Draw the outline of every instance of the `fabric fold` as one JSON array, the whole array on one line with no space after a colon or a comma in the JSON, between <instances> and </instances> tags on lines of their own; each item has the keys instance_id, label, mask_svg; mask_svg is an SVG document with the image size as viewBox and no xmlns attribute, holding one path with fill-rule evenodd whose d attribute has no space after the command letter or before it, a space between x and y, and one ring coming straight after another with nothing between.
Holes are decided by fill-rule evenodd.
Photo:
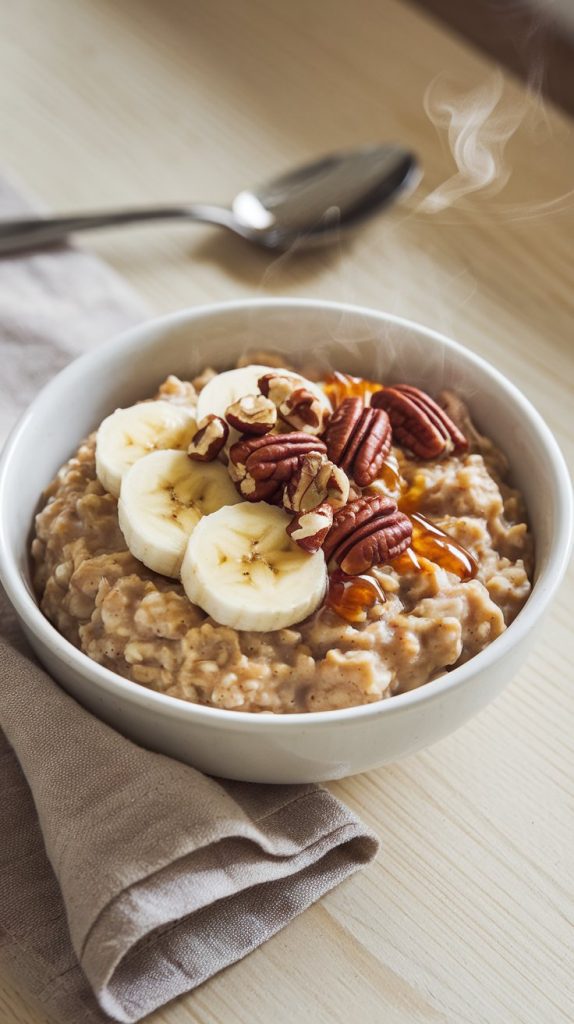
<instances>
[{"instance_id":1,"label":"fabric fold","mask_svg":"<svg viewBox=\"0 0 574 1024\"><path fill-rule=\"evenodd\" d=\"M18 649L2 640L0 658L7 676L0 692L0 721L31 790L48 858L59 884L74 952L103 1009L120 1021L135 1021L167 1000L192 988L259 945L310 904L376 854L376 840L344 806L320 787L249 785L206 777L187 765L139 747L85 711L50 679L20 644ZM2 621L10 620L10 610L3 606Z\"/></svg>"}]
</instances>

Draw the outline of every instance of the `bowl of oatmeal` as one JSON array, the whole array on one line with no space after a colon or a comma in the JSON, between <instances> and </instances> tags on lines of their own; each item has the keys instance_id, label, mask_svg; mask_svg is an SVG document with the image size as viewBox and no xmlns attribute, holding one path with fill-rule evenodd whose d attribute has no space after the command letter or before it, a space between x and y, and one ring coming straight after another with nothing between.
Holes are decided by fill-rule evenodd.
<instances>
[{"instance_id":1,"label":"bowl of oatmeal","mask_svg":"<svg viewBox=\"0 0 574 1024\"><path fill-rule=\"evenodd\" d=\"M446 735L487 704L512 677L562 575L568 556L572 519L570 487L562 457L548 429L527 400L493 368L459 345L423 327L376 311L330 303L280 299L239 302L184 311L137 327L66 368L38 397L6 445L1 472L0 568L2 580L39 658L66 689L88 708L135 740L214 774L252 781L297 782L343 777L398 758Z\"/></svg>"}]
</instances>

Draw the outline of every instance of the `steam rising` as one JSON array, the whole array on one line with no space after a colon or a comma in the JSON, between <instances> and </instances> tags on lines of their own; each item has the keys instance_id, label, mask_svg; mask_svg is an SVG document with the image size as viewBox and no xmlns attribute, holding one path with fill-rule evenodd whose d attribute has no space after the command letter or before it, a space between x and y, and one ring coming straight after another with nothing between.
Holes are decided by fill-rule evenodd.
<instances>
[{"instance_id":1,"label":"steam rising","mask_svg":"<svg viewBox=\"0 0 574 1024\"><path fill-rule=\"evenodd\" d=\"M511 175L511 168L505 156L506 146L523 121L528 109L528 101L506 100L504 96L504 78L498 69L487 81L469 92L458 95L440 78L435 79L426 90L424 104L427 115L437 129L447 131L448 141L457 169L456 173L425 197L417 208L422 212L433 213L443 211L470 193L480 192L494 195L504 187Z\"/></svg>"}]
</instances>

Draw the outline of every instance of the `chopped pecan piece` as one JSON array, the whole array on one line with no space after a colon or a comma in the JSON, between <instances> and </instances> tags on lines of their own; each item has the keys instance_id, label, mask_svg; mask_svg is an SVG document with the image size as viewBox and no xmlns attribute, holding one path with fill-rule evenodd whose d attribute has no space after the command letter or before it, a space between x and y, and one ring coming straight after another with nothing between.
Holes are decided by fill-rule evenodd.
<instances>
[{"instance_id":1,"label":"chopped pecan piece","mask_svg":"<svg viewBox=\"0 0 574 1024\"><path fill-rule=\"evenodd\" d=\"M328 426L325 437L329 458L343 468L360 487L366 487L376 479L390 450L392 439L391 424L385 410L369 407L365 409L361 397L351 397L344 400L337 408Z\"/></svg>"},{"instance_id":2,"label":"chopped pecan piece","mask_svg":"<svg viewBox=\"0 0 574 1024\"><path fill-rule=\"evenodd\" d=\"M261 392L274 403L281 418L295 430L315 435L321 434L325 428L329 413L327 408L321 401L318 395L306 387L297 379L284 374L275 374L269 373L262 376L258 382Z\"/></svg>"},{"instance_id":3,"label":"chopped pecan piece","mask_svg":"<svg viewBox=\"0 0 574 1024\"><path fill-rule=\"evenodd\" d=\"M278 408L279 415L294 429L317 435L323 433L328 417L328 411L317 395L303 387L295 389L291 394Z\"/></svg>"},{"instance_id":4,"label":"chopped pecan piece","mask_svg":"<svg viewBox=\"0 0 574 1024\"><path fill-rule=\"evenodd\" d=\"M258 385L262 394L267 397L278 407L290 396L296 385L292 377L284 373L278 372L276 373L268 373L259 378Z\"/></svg>"},{"instance_id":5,"label":"chopped pecan piece","mask_svg":"<svg viewBox=\"0 0 574 1024\"><path fill-rule=\"evenodd\" d=\"M377 565L390 562L408 547L412 538L412 525L408 517L399 511L395 502L382 494L358 499L335 511L331 529L324 544L324 550L327 561L333 559L347 575L358 575Z\"/></svg>"},{"instance_id":6,"label":"chopped pecan piece","mask_svg":"<svg viewBox=\"0 0 574 1024\"><path fill-rule=\"evenodd\" d=\"M302 459L311 452L326 453L326 447L323 441L302 432L293 432L282 435L266 435L258 437L243 437L229 449L229 472L242 496L253 502L264 500L273 503L281 501L285 485L297 470Z\"/></svg>"},{"instance_id":7,"label":"chopped pecan piece","mask_svg":"<svg viewBox=\"0 0 574 1024\"><path fill-rule=\"evenodd\" d=\"M248 395L241 398L228 407L225 414L225 418L230 425L243 433L255 435L263 435L272 430L277 421L277 409L271 400L261 395Z\"/></svg>"},{"instance_id":8,"label":"chopped pecan piece","mask_svg":"<svg viewBox=\"0 0 574 1024\"><path fill-rule=\"evenodd\" d=\"M283 500L285 508L294 511L307 511L326 501L336 506L343 505L348 500L350 484L344 471L331 462L323 452L313 451L303 457L285 486Z\"/></svg>"},{"instance_id":9,"label":"chopped pecan piece","mask_svg":"<svg viewBox=\"0 0 574 1024\"><path fill-rule=\"evenodd\" d=\"M188 447L187 454L192 461L207 462L215 460L223 448L229 436L229 426L222 418L210 413L199 422L197 431L193 436Z\"/></svg>"},{"instance_id":10,"label":"chopped pecan piece","mask_svg":"<svg viewBox=\"0 0 574 1024\"><path fill-rule=\"evenodd\" d=\"M304 550L312 554L317 552L321 547L332 525L333 519L333 507L326 501L316 507L306 511L299 512L293 519L286 529L289 536Z\"/></svg>"},{"instance_id":11,"label":"chopped pecan piece","mask_svg":"<svg viewBox=\"0 0 574 1024\"><path fill-rule=\"evenodd\" d=\"M425 392L410 385L400 384L384 388L372 396L371 403L373 407L386 410L390 420L394 437L397 442L411 450L415 455L422 459L438 458L454 451L467 450L468 442L464 435L441 407Z\"/></svg>"}]
</instances>

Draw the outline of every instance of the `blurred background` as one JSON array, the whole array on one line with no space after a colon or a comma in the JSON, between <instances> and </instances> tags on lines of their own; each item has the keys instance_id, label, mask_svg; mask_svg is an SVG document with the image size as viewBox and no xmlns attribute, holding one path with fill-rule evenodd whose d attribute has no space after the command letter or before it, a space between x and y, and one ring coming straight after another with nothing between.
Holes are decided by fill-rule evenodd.
<instances>
[{"instance_id":1,"label":"blurred background","mask_svg":"<svg viewBox=\"0 0 574 1024\"><path fill-rule=\"evenodd\" d=\"M574 94L570 2L531 4L516 0L419 0L354 0L161 0L30 0L4 6L0 57L3 79L0 113L3 171L34 201L55 212L192 200L228 201L238 190L331 150L374 141L397 141L418 154L424 175L416 192L350 240L323 252L276 257L208 227L160 226L84 235L80 243L104 257L137 289L152 311L247 294L306 294L367 303L415 318L460 337L512 373L522 342L561 362L565 337L571 330L571 289L574 147L568 107ZM499 350L500 324L506 317L506 335L518 339ZM523 386L536 388L535 371L524 367Z\"/></svg>"},{"instance_id":2,"label":"blurred background","mask_svg":"<svg viewBox=\"0 0 574 1024\"><path fill-rule=\"evenodd\" d=\"M526 81L537 84L547 96L570 113L574 113L574 0L474 0L467 2L456 0L417 0L420 6L440 19L444 24L457 30L462 36Z\"/></svg>"}]
</instances>

